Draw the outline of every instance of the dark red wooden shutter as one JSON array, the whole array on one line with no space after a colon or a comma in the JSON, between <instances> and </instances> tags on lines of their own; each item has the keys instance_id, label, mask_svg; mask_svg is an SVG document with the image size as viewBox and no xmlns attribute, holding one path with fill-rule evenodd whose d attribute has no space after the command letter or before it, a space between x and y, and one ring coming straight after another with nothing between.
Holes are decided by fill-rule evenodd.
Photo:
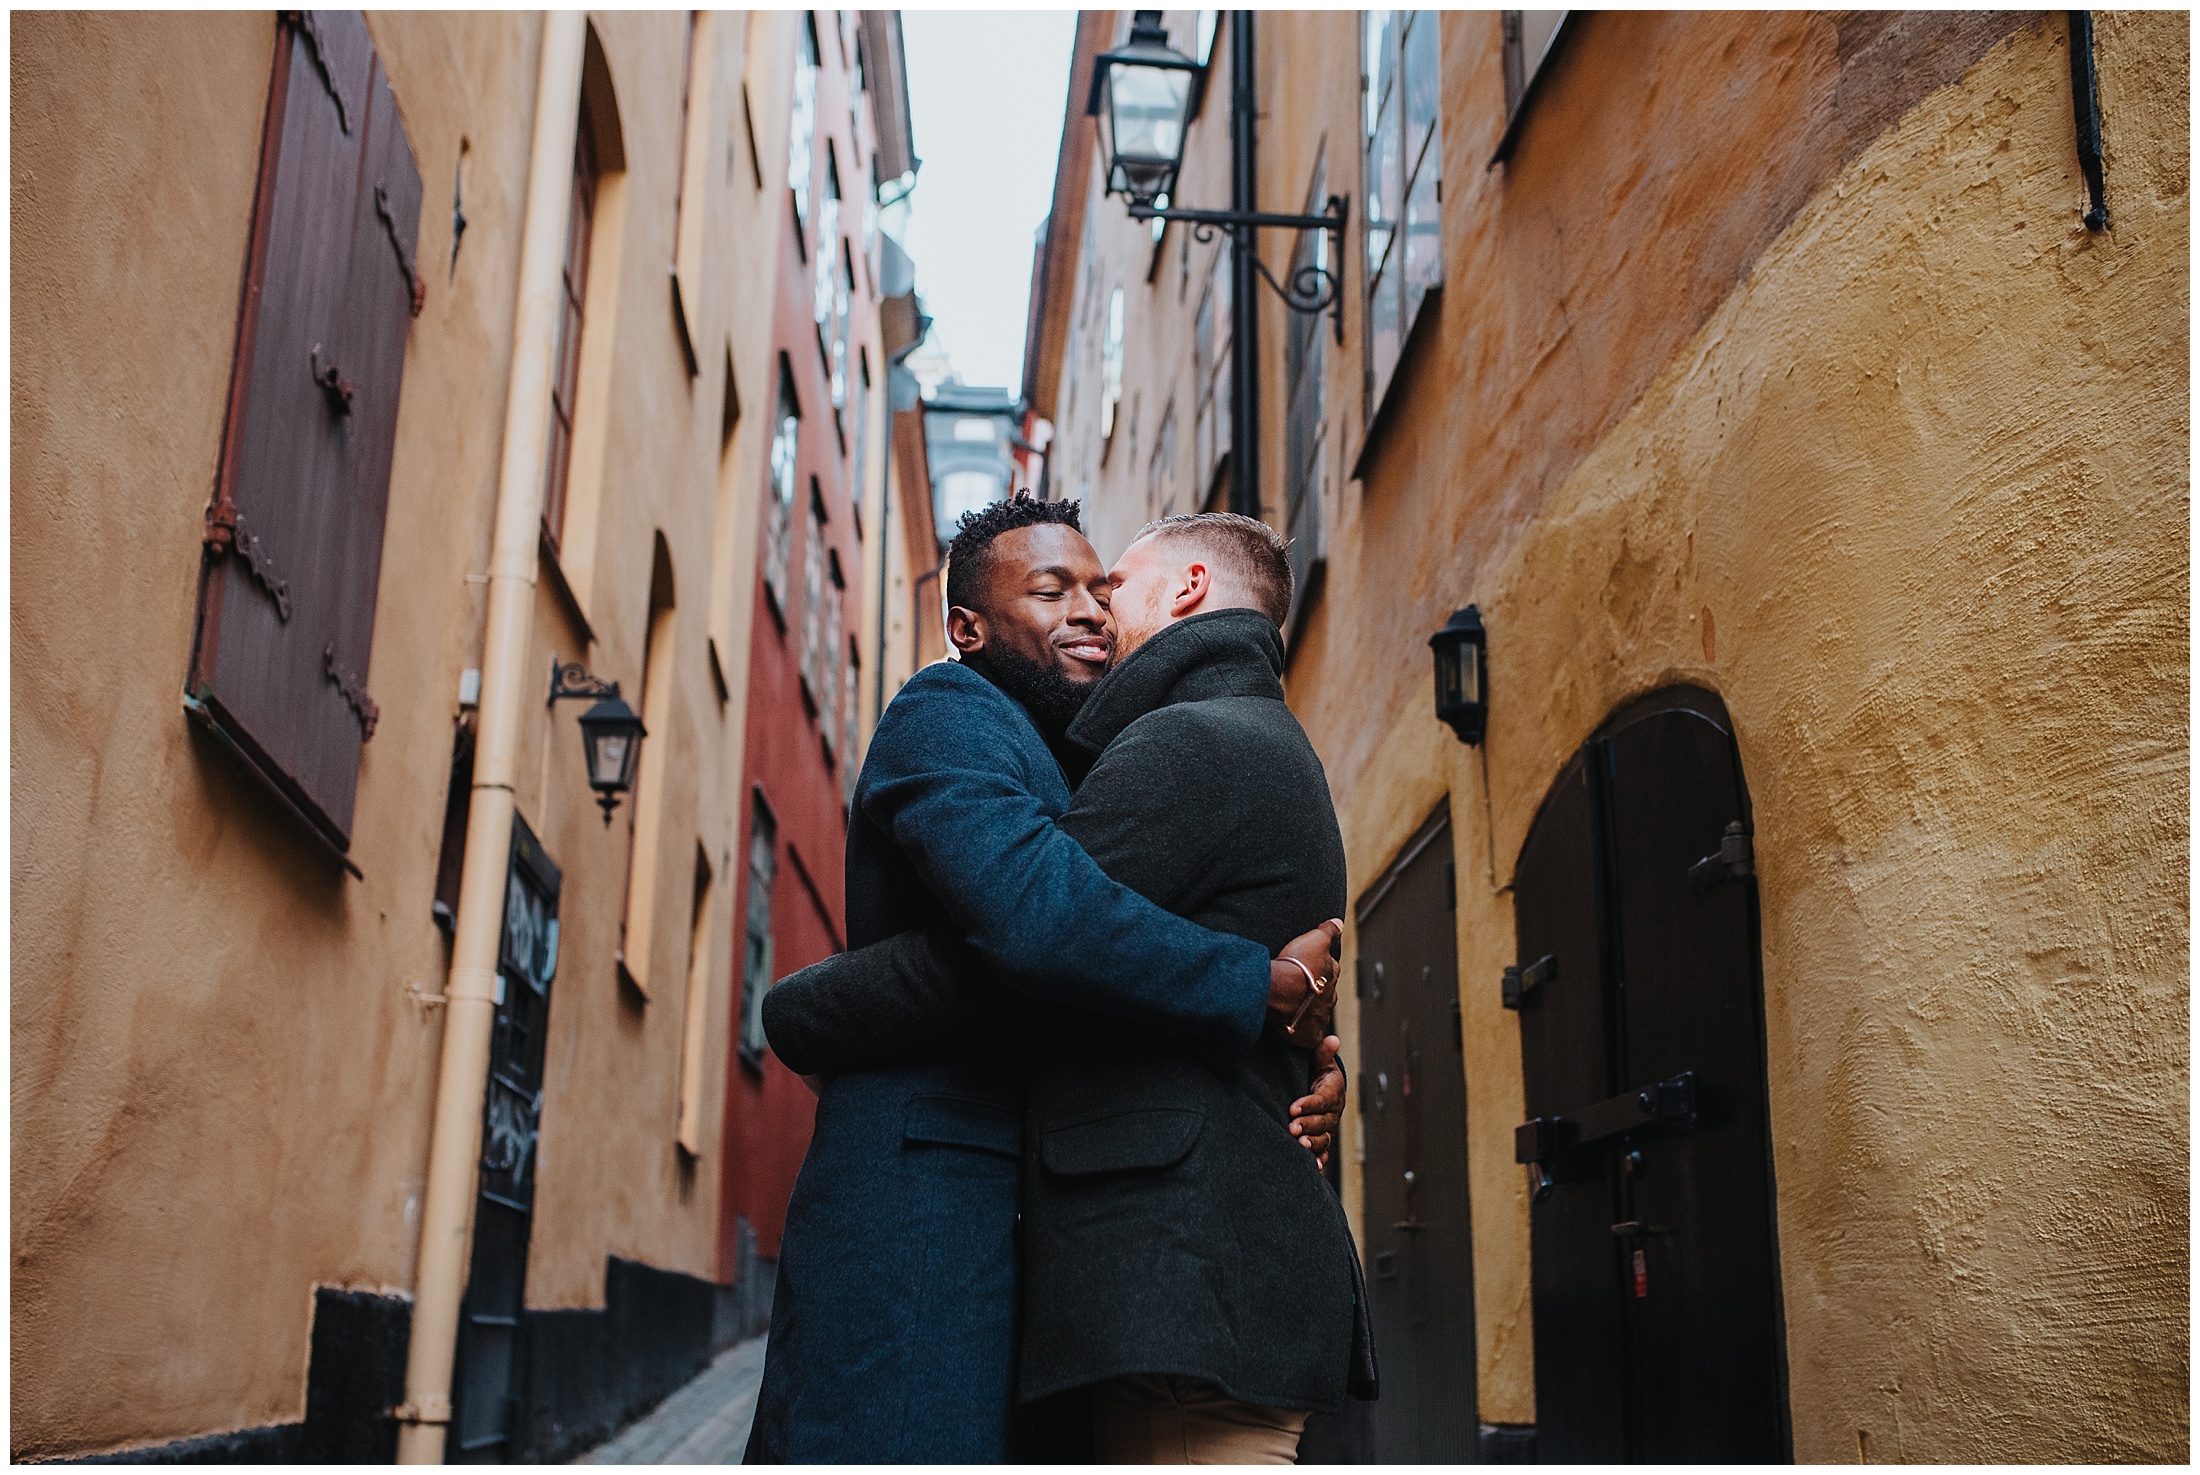
<instances>
[{"instance_id":1,"label":"dark red wooden shutter","mask_svg":"<svg viewBox=\"0 0 2200 1475\"><path fill-rule=\"evenodd\" d=\"M349 848L360 750L379 716L367 682L395 427L408 326L423 298L415 251L422 187L414 157L362 18L354 11L286 14L278 42L220 474L208 525L197 637L188 688L190 710L242 755L319 835L341 852Z\"/></svg>"}]
</instances>

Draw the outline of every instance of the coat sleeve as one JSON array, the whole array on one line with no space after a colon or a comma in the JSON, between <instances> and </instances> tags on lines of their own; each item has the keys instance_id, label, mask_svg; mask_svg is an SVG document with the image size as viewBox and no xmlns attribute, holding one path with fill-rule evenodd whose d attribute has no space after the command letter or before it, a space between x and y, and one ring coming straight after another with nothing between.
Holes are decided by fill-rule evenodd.
<instances>
[{"instance_id":1,"label":"coat sleeve","mask_svg":"<svg viewBox=\"0 0 2200 1475\"><path fill-rule=\"evenodd\" d=\"M892 836L984 960L1007 982L1043 1000L1168 1026L1207 1052L1229 1058L1251 1048L1265 1022L1270 956L1259 943L1207 929L1176 916L1108 875L1049 815L1024 764L1044 749L1014 725L1029 723L1005 696L935 683L904 691L874 737L857 798L867 816ZM1172 843L1166 830L1143 837L1152 846Z\"/></svg>"},{"instance_id":2,"label":"coat sleeve","mask_svg":"<svg viewBox=\"0 0 2200 1475\"><path fill-rule=\"evenodd\" d=\"M997 983L956 928L943 924L924 930L907 932L863 948L837 954L778 980L766 993L762 1003L763 1025L772 1050L791 1070L807 1075L878 1069L928 1058L963 1042L987 1026L1028 1011L1030 1001Z\"/></svg>"}]
</instances>

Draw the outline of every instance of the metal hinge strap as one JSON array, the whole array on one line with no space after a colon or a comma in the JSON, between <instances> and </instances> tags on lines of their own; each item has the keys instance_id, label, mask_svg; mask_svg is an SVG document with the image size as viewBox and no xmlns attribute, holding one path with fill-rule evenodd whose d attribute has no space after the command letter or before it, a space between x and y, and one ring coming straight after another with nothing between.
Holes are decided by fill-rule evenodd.
<instances>
[{"instance_id":1,"label":"metal hinge strap","mask_svg":"<svg viewBox=\"0 0 2200 1475\"><path fill-rule=\"evenodd\" d=\"M1701 859L1689 868L1688 881L1691 894L1703 894L1727 882L1747 879L1754 874L1753 842L1750 834L1740 820L1727 824L1718 852Z\"/></svg>"},{"instance_id":2,"label":"metal hinge strap","mask_svg":"<svg viewBox=\"0 0 2200 1475\"><path fill-rule=\"evenodd\" d=\"M262 541L246 529L243 515L233 502L223 499L214 503L207 511L204 546L216 558L234 552L242 559L253 581L260 585L276 605L279 620L288 623L292 607L286 581L279 577Z\"/></svg>"},{"instance_id":3,"label":"metal hinge strap","mask_svg":"<svg viewBox=\"0 0 2200 1475\"><path fill-rule=\"evenodd\" d=\"M401 240L397 223L390 208L388 191L385 183L378 181L374 192L375 206L411 290L411 316L417 318L424 308L426 288L424 280L417 272L412 254Z\"/></svg>"},{"instance_id":4,"label":"metal hinge strap","mask_svg":"<svg viewBox=\"0 0 2200 1475\"><path fill-rule=\"evenodd\" d=\"M317 71L337 109L341 130L348 136L352 132L347 101L334 78L333 70L311 11L302 10L289 13L293 22L307 42Z\"/></svg>"},{"instance_id":5,"label":"metal hinge strap","mask_svg":"<svg viewBox=\"0 0 2200 1475\"><path fill-rule=\"evenodd\" d=\"M1547 954L1525 966L1508 966L1503 970L1502 989L1503 1007L1518 1011L1530 994L1554 979L1558 972L1555 956Z\"/></svg>"},{"instance_id":6,"label":"metal hinge strap","mask_svg":"<svg viewBox=\"0 0 2200 1475\"><path fill-rule=\"evenodd\" d=\"M379 708L357 675L343 670L337 663L334 646L332 641L324 647L324 670L329 681L336 685L358 721L361 728L363 742L371 739L379 719Z\"/></svg>"}]
</instances>

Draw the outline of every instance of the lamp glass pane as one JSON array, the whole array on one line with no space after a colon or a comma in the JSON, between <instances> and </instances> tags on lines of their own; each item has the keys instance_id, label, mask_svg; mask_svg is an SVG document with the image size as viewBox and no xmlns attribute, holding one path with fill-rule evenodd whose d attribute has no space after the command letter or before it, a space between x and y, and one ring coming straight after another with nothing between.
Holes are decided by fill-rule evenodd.
<instances>
[{"instance_id":1,"label":"lamp glass pane","mask_svg":"<svg viewBox=\"0 0 2200 1475\"><path fill-rule=\"evenodd\" d=\"M1446 640L1438 643L1435 648L1435 661L1436 701L1440 713L1447 712L1461 701L1461 650L1458 642Z\"/></svg>"},{"instance_id":2,"label":"lamp glass pane","mask_svg":"<svg viewBox=\"0 0 2200 1475\"><path fill-rule=\"evenodd\" d=\"M1483 700L1482 662L1485 649L1480 643L1461 641L1457 663L1460 700L1470 704L1480 704Z\"/></svg>"},{"instance_id":3,"label":"lamp glass pane","mask_svg":"<svg viewBox=\"0 0 2200 1475\"><path fill-rule=\"evenodd\" d=\"M631 743L630 735L623 733L605 733L596 737L592 765L592 784L597 787L623 787L627 758Z\"/></svg>"},{"instance_id":4,"label":"lamp glass pane","mask_svg":"<svg viewBox=\"0 0 2200 1475\"><path fill-rule=\"evenodd\" d=\"M1108 111L1113 125L1111 141L1116 162L1135 178L1140 162L1174 167L1182 150L1184 117L1192 76L1189 71L1118 62L1110 66Z\"/></svg>"}]
</instances>

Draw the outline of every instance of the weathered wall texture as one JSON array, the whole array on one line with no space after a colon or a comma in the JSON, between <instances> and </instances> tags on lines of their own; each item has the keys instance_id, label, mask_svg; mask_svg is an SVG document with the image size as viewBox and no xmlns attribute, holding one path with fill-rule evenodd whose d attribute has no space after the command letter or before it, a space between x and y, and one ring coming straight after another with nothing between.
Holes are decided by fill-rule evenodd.
<instances>
[{"instance_id":1,"label":"weathered wall texture","mask_svg":"<svg viewBox=\"0 0 2200 1475\"><path fill-rule=\"evenodd\" d=\"M384 715L360 767L355 881L340 879L181 710L205 510L215 471L274 37L270 16L32 15L13 20L12 740L12 1454L28 1458L150 1443L300 1417L314 1286L409 1290L438 1054L447 946L429 916L461 669L477 666L537 68L538 19L520 15L370 15L426 188L417 253L429 292L408 344L370 681ZM622 113L629 175L615 328L596 335L614 384L607 412L609 483L586 602L597 643L589 646L545 575L530 660L546 676L552 650L637 688L657 533L677 562L673 721L644 754L668 773L657 907L634 926L660 984L645 1005L614 977L630 809L607 831L585 788L572 703L529 725L518 806L566 872L529 1304L601 1305L607 1254L708 1278L714 1271L717 1152L734 916L726 884L710 926L706 1152L690 1166L674 1148L694 853L699 842L724 879L739 788L742 668L722 701L709 674L706 612L752 576L746 517L714 521L725 357L731 348L746 416L732 451L747 489L761 478L765 345L750 346L735 310L778 218L757 207L739 96L745 29L738 16L717 28L710 198L699 378L689 379L668 307L682 35L676 16L597 17ZM757 98L758 147L784 150L784 124ZM450 196L455 173L469 222L454 266Z\"/></svg>"},{"instance_id":2,"label":"weathered wall texture","mask_svg":"<svg viewBox=\"0 0 2200 1475\"><path fill-rule=\"evenodd\" d=\"M1326 758L1363 885L1448 793L1457 836L1483 1418L1533 1420L1525 1202L1509 1136L1521 1114L1517 1027L1498 1005L1496 975L1513 957L1509 871L1546 788L1576 747L1624 700L1682 679L1717 689L1734 715L1755 807L1778 1201L1797 1457L1812 1459L2181 1459L2187 1446L2187 252L2187 43L2183 16L2101 14L2098 44L2114 231L2085 233L2060 16L1981 47L1858 138L1847 124L1822 181L1659 267L1660 228L1697 232L1732 174L1680 180L1653 159L1569 186L1587 230L1505 245L1491 231L1550 229L1557 204L1524 219L1486 197L1558 166L1534 143L1484 181L1485 139L1447 135L1447 301L1367 483L1342 497L1326 593L1292 669L1292 697ZM1824 113L1855 57L1832 21L1793 16L1713 47L1734 69L1656 68L1661 115L1698 111L1688 136ZM1462 748L1430 717L1425 633L1472 598L1491 626L1491 730L1485 750ZM1594 102L1616 108L1612 69L1677 42L1601 35L1648 19L1596 17L1550 92L1554 152L1615 168L1572 131ZM1496 50L1467 15L1447 25L1446 93L1486 92ZM1596 292L1597 277L1670 293L1665 312L1689 318L1701 286L1685 268L1725 254L1690 331ZM1723 97L1793 93L1724 113ZM1623 112L1599 127L1656 132Z\"/></svg>"}]
</instances>

